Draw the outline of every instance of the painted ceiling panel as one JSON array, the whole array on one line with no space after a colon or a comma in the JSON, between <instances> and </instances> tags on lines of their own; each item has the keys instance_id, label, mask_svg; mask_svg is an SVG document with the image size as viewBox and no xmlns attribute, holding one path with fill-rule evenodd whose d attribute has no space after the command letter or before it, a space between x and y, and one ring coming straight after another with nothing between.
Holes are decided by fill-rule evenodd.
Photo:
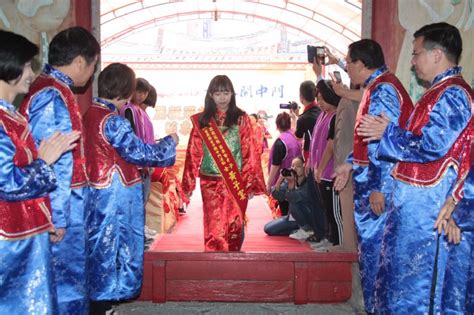
<instances>
[{"instance_id":1,"label":"painted ceiling panel","mask_svg":"<svg viewBox=\"0 0 474 315\"><path fill-rule=\"evenodd\" d=\"M122 52L133 46L139 52L141 60L160 60L165 56L156 56L157 52L171 51L179 55L178 59L188 63L205 59L211 47L214 55L223 55L223 63L232 56L238 60L243 60L259 55L261 60L289 60L306 63L306 45L326 45L332 50L340 54L345 54L348 43L360 39L361 25L361 2L357 0L256 0L250 1L228 0L165 0L101 0L101 40L105 59L118 51ZM186 47L193 47L194 51L190 52Z\"/></svg>"}]
</instances>

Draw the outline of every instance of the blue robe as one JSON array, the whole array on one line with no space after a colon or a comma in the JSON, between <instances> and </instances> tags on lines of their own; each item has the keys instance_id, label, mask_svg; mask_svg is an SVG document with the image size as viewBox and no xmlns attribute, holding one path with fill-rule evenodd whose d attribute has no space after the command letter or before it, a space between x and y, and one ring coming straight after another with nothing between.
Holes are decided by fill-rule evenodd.
<instances>
[{"instance_id":1,"label":"blue robe","mask_svg":"<svg viewBox=\"0 0 474 315\"><path fill-rule=\"evenodd\" d=\"M461 241L458 245L450 244L443 290L442 303L442 314L474 314L474 215L474 167L472 167L466 179L464 187L464 197L457 206L452 216L458 226L461 230Z\"/></svg>"},{"instance_id":2,"label":"blue robe","mask_svg":"<svg viewBox=\"0 0 474 315\"><path fill-rule=\"evenodd\" d=\"M19 240L0 239L0 314L54 314L56 310L56 299L52 278L49 234L45 232ZM34 160L30 165L21 168L16 166L12 160L16 150L13 143L6 133L2 125L0 123L0 199L4 201L20 201L44 196L56 187L56 179L52 168L40 159ZM16 111L12 105L0 100L0 107L5 107L11 111Z\"/></svg>"},{"instance_id":3,"label":"blue robe","mask_svg":"<svg viewBox=\"0 0 474 315\"><path fill-rule=\"evenodd\" d=\"M55 228L65 228L66 232L62 241L53 244L52 248L53 258L53 269L57 291L59 314L88 314L88 309L86 259L86 240L84 223L86 194L87 190L83 187L71 190L71 185L73 169L73 159L72 152L65 152L53 166L58 182L58 187L50 193L53 221ZM38 146L42 139L50 138L55 132L72 132L72 126L69 112L59 90L51 88L45 88L31 99L29 110L29 122L33 136ZM43 72L63 82L69 86L73 85L73 80L61 72L46 64Z\"/></svg>"},{"instance_id":4,"label":"blue robe","mask_svg":"<svg viewBox=\"0 0 474 315\"><path fill-rule=\"evenodd\" d=\"M388 160L379 158L375 155L378 145L378 141L373 141L368 144L368 150L369 166L363 166L353 163L354 207L354 218L358 240L358 246L360 273L365 307L366 312L374 312L374 285L375 279L378 269L380 250L386 217L386 211L379 216L375 214L372 210L369 202L369 198L372 191L385 193L385 210L388 209L388 205L389 195L392 190L393 181L390 175L394 163ZM400 101L394 88L391 84L386 84L382 83L377 86L371 94L368 115L379 115L383 113L393 122L397 125L400 114ZM388 69L384 66L375 71L366 81L365 85L369 84Z\"/></svg>"},{"instance_id":5,"label":"blue robe","mask_svg":"<svg viewBox=\"0 0 474 315\"><path fill-rule=\"evenodd\" d=\"M446 264L447 243L433 228L438 213L456 181L457 170L451 167L441 177L437 183L429 187L418 187L398 180L394 180L394 187L383 238L380 268L376 283L376 309L379 314L422 314L429 313L430 309L436 313L440 311L441 292ZM428 121L422 130L422 134L418 136L391 123L387 127L379 145L378 153L380 157L390 158L399 161L421 163L438 159L445 155L467 125L471 115L470 103L463 90L455 86L450 86L440 96L429 115ZM436 77L433 84L462 70L458 67L454 67Z\"/></svg>"},{"instance_id":6,"label":"blue robe","mask_svg":"<svg viewBox=\"0 0 474 315\"><path fill-rule=\"evenodd\" d=\"M142 182L128 186L124 185L116 169L110 185L102 189L97 189L90 187L89 198L87 206L88 217L87 221L88 231L90 298L94 301L113 301L130 299L136 297L141 289L143 273L144 241L144 208ZM169 135L157 144L145 144L135 134L127 119L117 115L113 115L106 119L104 130L106 138L123 159L130 164L153 167L166 167L175 164L176 144ZM97 102L107 105L111 111L115 111L115 106L103 100L97 98Z\"/></svg>"}]
</instances>

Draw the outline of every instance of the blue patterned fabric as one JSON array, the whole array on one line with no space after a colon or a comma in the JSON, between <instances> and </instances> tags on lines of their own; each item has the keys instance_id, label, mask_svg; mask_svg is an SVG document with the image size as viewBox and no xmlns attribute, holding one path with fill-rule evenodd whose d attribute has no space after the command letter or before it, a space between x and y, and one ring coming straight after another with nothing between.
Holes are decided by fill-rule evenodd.
<instances>
[{"instance_id":1,"label":"blue patterned fabric","mask_svg":"<svg viewBox=\"0 0 474 315\"><path fill-rule=\"evenodd\" d=\"M50 193L53 221L56 228L66 228L66 233L64 238L61 242L53 244L53 269L57 286L58 305L60 314L88 314L88 300L86 292L86 256L84 219L85 215L84 208L87 190L83 188L71 189L71 184L73 168L73 161L72 152L65 152L53 166L57 179L58 187ZM32 97L29 109L29 121L33 136L38 146L42 139L50 138L55 132L72 132L72 125L68 109L59 91L51 87L43 90ZM72 87L73 81L68 76L46 64L43 69L44 74L52 76Z\"/></svg>"},{"instance_id":2,"label":"blue patterned fabric","mask_svg":"<svg viewBox=\"0 0 474 315\"><path fill-rule=\"evenodd\" d=\"M74 210L70 212L69 219L69 224L66 230L63 240L58 243L53 243L52 249L54 278L57 289L59 314L88 314L88 310L89 304L87 294L87 254L85 220L85 208L87 200L88 188L84 188L71 189L70 200L70 207Z\"/></svg>"},{"instance_id":3,"label":"blue patterned fabric","mask_svg":"<svg viewBox=\"0 0 474 315\"><path fill-rule=\"evenodd\" d=\"M464 197L460 202L453 213L453 218L458 226L461 230L461 242L457 245L449 244L449 250L442 299L442 314L474 314L474 215L474 168L472 167L465 182L464 191Z\"/></svg>"},{"instance_id":4,"label":"blue patterned fabric","mask_svg":"<svg viewBox=\"0 0 474 315\"><path fill-rule=\"evenodd\" d=\"M24 240L7 241L3 240L0 241L0 314L57 314L55 292L52 279L50 246L48 233L43 233Z\"/></svg>"},{"instance_id":5,"label":"blue patterned fabric","mask_svg":"<svg viewBox=\"0 0 474 315\"><path fill-rule=\"evenodd\" d=\"M56 307L55 292L52 287L52 281L49 237L48 233L42 233L23 240L0 240L0 314L54 314ZM24 167L17 167L13 162L13 157L15 153L15 146L6 133L2 125L0 124L0 175L0 200L7 201L20 201L44 196L56 187L56 179L52 168L40 159L34 160L31 164ZM17 112L15 107L4 100L0 100L0 106L13 113Z\"/></svg>"},{"instance_id":6,"label":"blue patterned fabric","mask_svg":"<svg viewBox=\"0 0 474 315\"><path fill-rule=\"evenodd\" d=\"M457 176L455 168L450 168L434 187L418 187L395 180L393 198L390 204L382 247L382 257L376 283L376 308L380 314L424 314L430 312L430 307L435 313L440 311L441 293L445 270L448 245L443 237L438 237L437 232L433 230L433 225L444 202L449 195ZM378 153L380 157L409 162L425 162L437 159L446 154L467 124L471 116L470 105L465 94L458 87L450 86L440 97L430 113L428 122L422 130L422 136L416 136L412 133L390 123L380 142ZM436 77L434 83L461 70L458 66ZM430 291L435 289L431 302Z\"/></svg>"},{"instance_id":7,"label":"blue patterned fabric","mask_svg":"<svg viewBox=\"0 0 474 315\"><path fill-rule=\"evenodd\" d=\"M440 97L438 101L429 115L429 121L422 129L422 134L418 136L392 123L389 124L380 143L380 147L378 153L380 157L391 158L398 161L422 163L437 160L446 154L460 134L466 127L471 116L470 102L467 97L466 93L460 88L455 86L450 86ZM461 67L454 67L443 74L436 77L433 84L439 81L445 77L460 73Z\"/></svg>"},{"instance_id":8,"label":"blue patterned fabric","mask_svg":"<svg viewBox=\"0 0 474 315\"><path fill-rule=\"evenodd\" d=\"M128 121L124 118L120 116L116 115L109 117L105 125L105 134L108 140L122 158L131 164L142 166L155 167L165 167L174 165L176 156L176 144L171 136L164 137L159 143L154 145L146 144L139 138L135 134Z\"/></svg>"},{"instance_id":9,"label":"blue patterned fabric","mask_svg":"<svg viewBox=\"0 0 474 315\"><path fill-rule=\"evenodd\" d=\"M386 216L386 212L379 216L372 211L369 201L371 192L382 192L385 196L385 209L388 209L388 197L392 190L393 181L390 175L390 173L394 165L392 161L386 159L378 158L376 154L378 146L378 141L373 141L368 144L368 150L369 166L364 166L353 164L354 204L354 217L358 241L359 263L365 308L367 312L374 312L374 283L378 268L380 249ZM371 95L368 115L379 115L383 112L391 121L397 125L400 114L400 105L397 93L392 85L381 83L374 90ZM388 69L384 66L375 71L366 81L364 85L367 85L385 72ZM352 155L350 155L347 161L352 161Z\"/></svg>"},{"instance_id":10,"label":"blue patterned fabric","mask_svg":"<svg viewBox=\"0 0 474 315\"><path fill-rule=\"evenodd\" d=\"M141 182L129 187L123 185L116 171L110 186L105 189L96 189L90 188L87 223L88 227L89 259L89 292L91 301L113 301L130 299L138 295L141 288L143 272L144 230L144 217L143 192Z\"/></svg>"},{"instance_id":11,"label":"blue patterned fabric","mask_svg":"<svg viewBox=\"0 0 474 315\"><path fill-rule=\"evenodd\" d=\"M122 182L116 169L109 187L102 189L89 188L90 192L87 207L88 214L87 223L88 228L90 297L94 301L114 301L130 299L137 296L141 290L143 272L144 236L144 210L142 182L126 187ZM174 165L176 153L176 143L169 135L157 144L145 144L134 133L128 121L121 116L109 116L105 123L105 135L110 145L114 147L123 159L132 164L144 166L161 167ZM97 100L104 104L105 100Z\"/></svg>"}]
</instances>

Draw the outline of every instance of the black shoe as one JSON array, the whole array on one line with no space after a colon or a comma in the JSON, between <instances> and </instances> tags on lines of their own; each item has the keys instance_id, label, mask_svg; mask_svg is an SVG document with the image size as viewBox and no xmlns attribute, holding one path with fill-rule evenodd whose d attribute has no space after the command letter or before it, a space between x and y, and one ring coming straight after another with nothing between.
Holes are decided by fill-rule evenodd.
<instances>
[{"instance_id":1,"label":"black shoe","mask_svg":"<svg viewBox=\"0 0 474 315\"><path fill-rule=\"evenodd\" d=\"M179 208L178 207L179 213L179 215L183 215L187 213L186 212L183 207Z\"/></svg>"},{"instance_id":2,"label":"black shoe","mask_svg":"<svg viewBox=\"0 0 474 315\"><path fill-rule=\"evenodd\" d=\"M106 301L91 301L90 306L90 310L89 314L92 315L96 315L113 314L113 309L112 304Z\"/></svg>"},{"instance_id":3,"label":"black shoe","mask_svg":"<svg viewBox=\"0 0 474 315\"><path fill-rule=\"evenodd\" d=\"M145 238L145 245L149 245L153 243L154 239L155 238Z\"/></svg>"}]
</instances>

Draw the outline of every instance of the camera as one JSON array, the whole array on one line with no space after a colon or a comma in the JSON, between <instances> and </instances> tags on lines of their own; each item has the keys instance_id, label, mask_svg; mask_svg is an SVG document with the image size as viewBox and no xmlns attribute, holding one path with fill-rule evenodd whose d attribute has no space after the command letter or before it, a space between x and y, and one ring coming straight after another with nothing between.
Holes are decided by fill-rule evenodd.
<instances>
[{"instance_id":1,"label":"camera","mask_svg":"<svg viewBox=\"0 0 474 315\"><path fill-rule=\"evenodd\" d=\"M281 175L284 177L291 177L292 173L295 177L296 173L295 170L288 168L285 168L281 169Z\"/></svg>"},{"instance_id":2,"label":"camera","mask_svg":"<svg viewBox=\"0 0 474 315\"><path fill-rule=\"evenodd\" d=\"M313 63L315 56L316 58L316 62L319 64L324 64L325 62L325 48L322 46L315 46L307 45L307 51L308 59L308 63Z\"/></svg>"},{"instance_id":3,"label":"camera","mask_svg":"<svg viewBox=\"0 0 474 315\"><path fill-rule=\"evenodd\" d=\"M295 110L299 108L298 104L295 102L290 102L286 103L283 103L279 105L280 107L280 109L286 109Z\"/></svg>"}]
</instances>

